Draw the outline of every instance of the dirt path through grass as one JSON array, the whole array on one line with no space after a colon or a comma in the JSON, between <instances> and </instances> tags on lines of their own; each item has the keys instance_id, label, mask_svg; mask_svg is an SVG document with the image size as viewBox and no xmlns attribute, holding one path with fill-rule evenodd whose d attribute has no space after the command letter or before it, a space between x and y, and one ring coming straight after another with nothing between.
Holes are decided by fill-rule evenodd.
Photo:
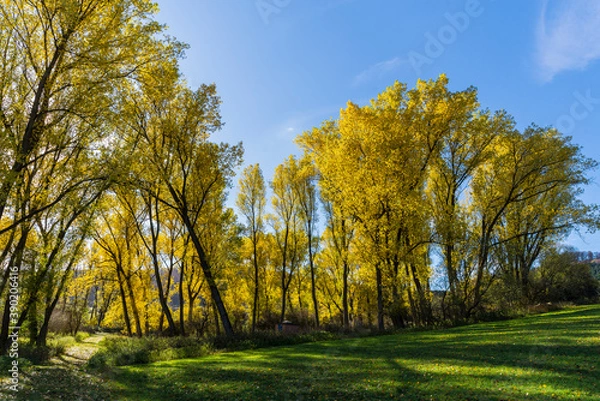
<instances>
[{"instance_id":1,"label":"dirt path through grass","mask_svg":"<svg viewBox=\"0 0 600 401\"><path fill-rule=\"evenodd\" d=\"M20 390L16 393L8 389L4 384L0 390L0 400L36 401L41 400L94 401L113 400L105 389L102 377L91 374L85 370L85 365L89 359L98 348L101 341L105 338L105 334L94 334L80 342L68 346L63 355L51 359L47 365L25 367L20 373Z\"/></svg>"},{"instance_id":2,"label":"dirt path through grass","mask_svg":"<svg viewBox=\"0 0 600 401\"><path fill-rule=\"evenodd\" d=\"M94 334L87 338L71 346L67 347L64 354L58 358L54 358L51 362L60 364L63 363L79 366L85 365L91 357L97 350L99 347L99 343L107 336L101 332L97 334Z\"/></svg>"}]
</instances>

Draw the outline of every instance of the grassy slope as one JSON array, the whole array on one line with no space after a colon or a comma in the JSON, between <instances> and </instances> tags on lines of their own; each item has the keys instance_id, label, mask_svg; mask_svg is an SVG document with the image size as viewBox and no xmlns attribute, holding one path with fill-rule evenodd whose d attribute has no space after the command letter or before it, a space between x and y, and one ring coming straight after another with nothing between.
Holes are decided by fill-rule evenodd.
<instances>
[{"instance_id":1,"label":"grassy slope","mask_svg":"<svg viewBox=\"0 0 600 401\"><path fill-rule=\"evenodd\" d=\"M166 399L183 401L190 400L375 400L403 399L410 400L557 400L596 400L600 391L600 306L596 305L510 321L461 327L442 331L414 332L397 335L316 343L251 351L220 354L202 358L164 362L143 366L120 368L111 375L109 385L114 399L136 401Z\"/></svg>"}]
</instances>

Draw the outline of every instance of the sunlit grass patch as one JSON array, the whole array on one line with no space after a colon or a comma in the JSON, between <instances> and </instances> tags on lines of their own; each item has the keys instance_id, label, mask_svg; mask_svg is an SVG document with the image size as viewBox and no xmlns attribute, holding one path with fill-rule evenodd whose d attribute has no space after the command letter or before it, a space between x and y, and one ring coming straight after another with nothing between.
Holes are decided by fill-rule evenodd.
<instances>
[{"instance_id":1,"label":"sunlit grass patch","mask_svg":"<svg viewBox=\"0 0 600 401\"><path fill-rule=\"evenodd\" d=\"M111 388L117 400L147 400L168 398L182 400L381 400L399 399L416 400L453 400L462 399L497 400L596 400L600 385L600 306L589 306L515 320L459 327L454 329L322 342L214 355L201 358L162 362L144 366L118 368L111 375Z\"/></svg>"}]
</instances>

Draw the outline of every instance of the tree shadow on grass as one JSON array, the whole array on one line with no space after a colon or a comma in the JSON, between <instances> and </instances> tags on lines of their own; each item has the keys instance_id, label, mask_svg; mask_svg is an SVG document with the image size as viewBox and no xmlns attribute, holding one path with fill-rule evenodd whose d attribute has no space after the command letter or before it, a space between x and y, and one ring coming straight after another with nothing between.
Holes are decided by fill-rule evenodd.
<instances>
[{"instance_id":1,"label":"tree shadow on grass","mask_svg":"<svg viewBox=\"0 0 600 401\"><path fill-rule=\"evenodd\" d=\"M0 399L23 401L51 400L86 401L115 400L117 398L112 398L99 377L86 372L80 369L70 366L48 365L28 368L27 373L21 372L20 379L17 392L4 387L0 389Z\"/></svg>"},{"instance_id":2,"label":"tree shadow on grass","mask_svg":"<svg viewBox=\"0 0 600 401\"><path fill-rule=\"evenodd\" d=\"M306 344L290 347L279 347L248 352L223 354L200 359L175 361L140 367L117 369L113 376L116 399L137 401L158 399L189 400L341 400L425 399L452 400L458 399L491 400L526 399L541 400L571 399L594 400L600 381L600 351L597 339L598 327L591 318L577 321L545 318L530 318L527 324L508 322L467 329L462 328L435 332L422 332L399 335ZM570 316L598 316L598 309L575 312Z\"/></svg>"},{"instance_id":3,"label":"tree shadow on grass","mask_svg":"<svg viewBox=\"0 0 600 401\"><path fill-rule=\"evenodd\" d=\"M480 347L466 353L450 348L438 347L418 355L402 348L388 349L355 346L351 343L335 347L331 344L318 343L295 347L287 347L244 353L223 354L217 358L178 361L142 367L119 369L112 378L117 385L116 399L136 401L168 398L176 400L335 400L376 400L403 399L414 400L447 399L501 400L514 399L562 399L536 390L521 390L544 375L553 380L558 378L565 381L555 388L586 394L594 394L597 390L595 385L600 379L596 374L583 378L581 369L555 363L567 357L589 355L589 347L558 347L552 350L556 360L547 359L541 365L530 361L532 354L528 347L515 346L507 351L507 358L490 359L490 355L501 356L497 350ZM442 364L461 366L462 370L460 374L438 373L418 369L419 365L432 365L434 360ZM520 377L514 377L509 374L499 374L497 367L505 370L518 369L527 371Z\"/></svg>"}]
</instances>

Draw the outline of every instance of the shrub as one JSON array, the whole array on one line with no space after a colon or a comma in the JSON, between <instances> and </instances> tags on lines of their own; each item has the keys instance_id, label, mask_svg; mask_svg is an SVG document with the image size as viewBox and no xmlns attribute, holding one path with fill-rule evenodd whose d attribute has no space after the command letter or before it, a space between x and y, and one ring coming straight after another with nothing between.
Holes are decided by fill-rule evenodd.
<instances>
[{"instance_id":1,"label":"shrub","mask_svg":"<svg viewBox=\"0 0 600 401\"><path fill-rule=\"evenodd\" d=\"M14 359L7 355L3 356L0 356L0 377L10 377L9 369L13 366L13 361ZM28 367L32 364L30 360L20 357L18 360L18 366L21 371Z\"/></svg>"},{"instance_id":2,"label":"shrub","mask_svg":"<svg viewBox=\"0 0 600 401\"><path fill-rule=\"evenodd\" d=\"M105 350L100 350L93 354L88 361L87 366L93 369L101 369L109 366L112 361L109 356Z\"/></svg>"},{"instance_id":3,"label":"shrub","mask_svg":"<svg viewBox=\"0 0 600 401\"><path fill-rule=\"evenodd\" d=\"M121 337L105 339L103 343L104 348L94 354L90 359L88 366L95 368L101 368L107 366L117 366L141 364L165 360L203 356L208 354L210 350L207 344L190 337L163 337L149 336L140 338L129 338Z\"/></svg>"},{"instance_id":4,"label":"shrub","mask_svg":"<svg viewBox=\"0 0 600 401\"><path fill-rule=\"evenodd\" d=\"M578 304L598 302L600 285L597 279L593 276L590 264L577 261L575 252L567 251L560 253L551 253L545 257L541 264L534 272L533 277L534 301L538 303L557 302L572 302Z\"/></svg>"},{"instance_id":5,"label":"shrub","mask_svg":"<svg viewBox=\"0 0 600 401\"><path fill-rule=\"evenodd\" d=\"M20 344L18 351L19 359L24 359L34 364L46 364L51 358L58 357L66 352L67 347L71 345L74 341L73 337L53 335L48 337L46 346L38 346L25 343Z\"/></svg>"},{"instance_id":6,"label":"shrub","mask_svg":"<svg viewBox=\"0 0 600 401\"><path fill-rule=\"evenodd\" d=\"M317 331L300 334L281 334L270 331L263 331L253 334L239 334L234 337L218 336L204 342L191 337L161 337L151 336L139 338L118 337L114 338L106 338L103 342L104 347L93 355L88 362L88 366L95 369L100 369L112 366L143 364L160 361L205 356L216 350L239 350L252 349L338 339L340 335L324 331Z\"/></svg>"},{"instance_id":7,"label":"shrub","mask_svg":"<svg viewBox=\"0 0 600 401\"><path fill-rule=\"evenodd\" d=\"M65 342L59 342L55 343L49 343L48 346L37 346L33 345L25 344L20 345L19 350L19 357L29 360L32 363L37 365L46 363L52 358L57 357L65 353L66 347Z\"/></svg>"},{"instance_id":8,"label":"shrub","mask_svg":"<svg viewBox=\"0 0 600 401\"><path fill-rule=\"evenodd\" d=\"M253 334L239 334L233 337L219 336L212 339L212 345L214 349L233 350L238 350L262 348L276 346L291 345L310 342L333 340L341 338L340 335L326 331L315 331L298 334L282 334L271 331L261 331Z\"/></svg>"},{"instance_id":9,"label":"shrub","mask_svg":"<svg viewBox=\"0 0 600 401\"><path fill-rule=\"evenodd\" d=\"M47 363L52 356L56 356L57 354L54 354L49 346L39 346L21 345L19 351L19 356L24 358L37 365ZM61 354L61 348L58 348L58 354L59 355ZM64 348L62 350L64 353Z\"/></svg>"},{"instance_id":10,"label":"shrub","mask_svg":"<svg viewBox=\"0 0 600 401\"><path fill-rule=\"evenodd\" d=\"M83 342L86 339L90 337L90 334L86 332L81 332L80 330L75 336L75 341L79 343Z\"/></svg>"},{"instance_id":11,"label":"shrub","mask_svg":"<svg viewBox=\"0 0 600 401\"><path fill-rule=\"evenodd\" d=\"M528 312L534 314L544 313L556 311L563 309L563 305L549 302L546 303L533 305L528 308Z\"/></svg>"}]
</instances>

